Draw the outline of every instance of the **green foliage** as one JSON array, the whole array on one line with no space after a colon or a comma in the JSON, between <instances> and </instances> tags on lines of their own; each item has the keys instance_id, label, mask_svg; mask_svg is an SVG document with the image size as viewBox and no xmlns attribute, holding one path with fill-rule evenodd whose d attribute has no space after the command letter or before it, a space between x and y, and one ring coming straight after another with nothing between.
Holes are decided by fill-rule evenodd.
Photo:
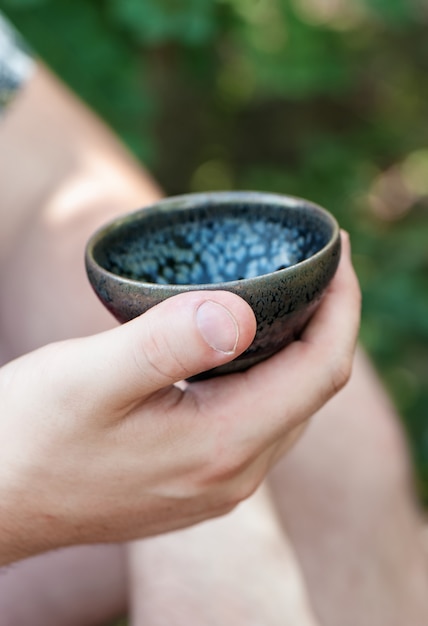
<instances>
[{"instance_id":1,"label":"green foliage","mask_svg":"<svg viewBox=\"0 0 428 626\"><path fill-rule=\"evenodd\" d=\"M140 43L150 45L156 45L171 41L175 41L182 44L201 44L211 38L214 33L213 25L214 21L214 0L188 0L179 2L175 0L147 0L143 2L139 0L110 0L109 5L112 17L119 25L123 25L134 37Z\"/></svg>"},{"instance_id":2,"label":"green foliage","mask_svg":"<svg viewBox=\"0 0 428 626\"><path fill-rule=\"evenodd\" d=\"M6 9L10 7L11 8L25 8L25 9L36 6L48 1L49 0L4 0L4 6Z\"/></svg>"},{"instance_id":3,"label":"green foliage","mask_svg":"<svg viewBox=\"0 0 428 626\"><path fill-rule=\"evenodd\" d=\"M227 187L271 190L305 196L329 207L352 236L354 257L364 293L362 339L375 361L403 417L412 445L423 497L428 501L428 369L426 365L428 352L428 125L425 118L428 99L428 10L420 0L183 0L0 0L0 5L43 58L110 123L138 155L149 165L168 193Z\"/></svg>"},{"instance_id":4,"label":"green foliage","mask_svg":"<svg viewBox=\"0 0 428 626\"><path fill-rule=\"evenodd\" d=\"M376 13L382 21L385 21L396 26L405 25L415 19L416 15L416 3L408 0L365 0L366 5Z\"/></svg>"}]
</instances>

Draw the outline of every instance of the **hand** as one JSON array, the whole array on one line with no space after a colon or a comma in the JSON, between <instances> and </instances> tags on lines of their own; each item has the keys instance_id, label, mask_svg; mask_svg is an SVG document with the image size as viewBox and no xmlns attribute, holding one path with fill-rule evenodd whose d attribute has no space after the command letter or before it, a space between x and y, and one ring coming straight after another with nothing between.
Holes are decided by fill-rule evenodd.
<instances>
[{"instance_id":1,"label":"hand","mask_svg":"<svg viewBox=\"0 0 428 626\"><path fill-rule=\"evenodd\" d=\"M193 292L171 298L130 323L95 336L50 345L8 364L0 370L0 440L2 445L0 483L0 564L66 544L120 541L162 533L226 513L255 491L272 465L295 438L305 421L348 380L359 323L360 296L345 236L340 267L323 302L299 341L247 372L180 386L177 381L231 360L247 348L255 333L255 320L249 305L229 292Z\"/></svg>"}]
</instances>

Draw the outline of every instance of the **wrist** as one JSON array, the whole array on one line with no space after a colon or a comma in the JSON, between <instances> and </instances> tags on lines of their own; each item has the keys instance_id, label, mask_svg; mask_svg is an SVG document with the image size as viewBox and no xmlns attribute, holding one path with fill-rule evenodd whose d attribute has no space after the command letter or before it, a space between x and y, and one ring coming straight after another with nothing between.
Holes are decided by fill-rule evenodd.
<instances>
[{"instance_id":1,"label":"wrist","mask_svg":"<svg viewBox=\"0 0 428 626\"><path fill-rule=\"evenodd\" d=\"M19 488L11 484L17 481L10 481L10 484L0 485L0 500L2 504L0 511L0 568L16 561L58 548L65 544L59 540L59 534L60 521L56 519L54 515L43 511L43 506L34 506L40 500L31 490L29 484L25 487L22 483Z\"/></svg>"}]
</instances>

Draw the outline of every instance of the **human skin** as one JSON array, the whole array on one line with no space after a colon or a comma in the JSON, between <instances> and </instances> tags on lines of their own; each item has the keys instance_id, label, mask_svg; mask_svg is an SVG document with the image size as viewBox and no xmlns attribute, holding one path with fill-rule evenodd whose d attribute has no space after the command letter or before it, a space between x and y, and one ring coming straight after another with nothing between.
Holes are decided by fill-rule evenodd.
<instances>
[{"instance_id":1,"label":"human skin","mask_svg":"<svg viewBox=\"0 0 428 626\"><path fill-rule=\"evenodd\" d=\"M187 294L168 301L127 325L87 338L52 344L7 364L0 372L4 475L0 488L4 505L0 519L2 563L72 543L121 541L179 528L228 511L257 488L271 465L289 446L307 418L348 380L359 320L359 291L345 238L343 263L322 305L300 341L246 374L195 384L183 389L173 384L190 375L231 360L249 346L255 331L254 315L246 303L229 293ZM33 230L33 225L50 234L45 243L65 246L56 256L69 264L74 258L73 238L80 238L99 219L98 206L105 215L114 209L115 200L126 186L129 201L137 192L138 169L125 154L121 154L131 172L129 188L103 154L115 143L87 118L76 135L74 107L63 106L64 95L53 86L47 73L41 69L32 84L35 94L30 117L21 109L30 104L21 99L2 129L3 138L11 144L11 154L4 160L3 181L10 175L15 152L25 154L20 166L31 173L28 185L7 185L3 207L18 206L18 214L5 210L2 289L7 296L1 317L6 339L10 328L19 326L21 333L13 348L5 341L7 352L20 351L19 341L43 343L43 334L60 335L63 316L51 315L53 328L45 324L52 302L64 295L64 308L72 318L72 307L80 306L73 294L73 283L64 283L58 266L33 277L26 271L27 288L13 280L41 244ZM73 180L90 210L76 216L67 203L74 190ZM40 130L48 100L51 137L47 137ZM22 296L39 303L40 311L19 306ZM65 130L65 148L57 145L56 124ZM31 298L31 291L43 282L45 298ZM42 150L34 168L31 151L39 140ZM100 179L106 181L108 201L98 192ZM47 204L34 204L34 194L41 198L45 192ZM283 385L284 372L289 372L290 392ZM55 164L48 175L42 158ZM91 330L91 318L88 310L86 332ZM102 172L95 189L89 184ZM265 416L262 429L257 418L262 412ZM31 318L20 326L19 315ZM306 401L303 407L299 396L303 390ZM220 343L214 346L213 337L220 337ZM26 155L20 143L30 147ZM336 347L331 351L333 333Z\"/></svg>"},{"instance_id":2,"label":"human skin","mask_svg":"<svg viewBox=\"0 0 428 626\"><path fill-rule=\"evenodd\" d=\"M347 386L319 411L296 446L277 464L269 478L272 494L285 531L294 548L304 576L315 612L321 624L332 626L401 626L405 624L424 626L428 623L428 577L425 518L415 493L415 484L408 446L399 417L369 360L362 350L357 350L351 379Z\"/></svg>"},{"instance_id":3,"label":"human skin","mask_svg":"<svg viewBox=\"0 0 428 626\"><path fill-rule=\"evenodd\" d=\"M323 302L299 341L245 373L179 387L173 383L226 362L243 351L250 344L255 332L255 318L248 304L230 292L193 292L170 298L130 323L95 336L51 344L4 366L0 372L2 464L0 564L72 543L117 542L166 532L226 513L254 492L272 466L296 438L306 420L345 384L349 376L358 326L359 289L350 261L349 246L345 237L342 262Z\"/></svg>"},{"instance_id":4,"label":"human skin","mask_svg":"<svg viewBox=\"0 0 428 626\"><path fill-rule=\"evenodd\" d=\"M2 295L0 306L0 355L5 362L50 342L94 333L116 326L114 320L100 304L90 288L84 269L83 256L85 243L96 228L113 217L158 200L162 194L153 180L98 118L43 66L38 65L35 74L7 109L0 121L0 185L2 196L0 207L0 291Z\"/></svg>"},{"instance_id":5,"label":"human skin","mask_svg":"<svg viewBox=\"0 0 428 626\"><path fill-rule=\"evenodd\" d=\"M294 550L283 530L268 488L265 483L256 493L227 516L206 522L195 527L133 543L128 547L131 588L129 618L133 626L184 626L202 624L206 626L219 626L223 624L233 624L239 626L318 626Z\"/></svg>"},{"instance_id":6,"label":"human skin","mask_svg":"<svg viewBox=\"0 0 428 626\"><path fill-rule=\"evenodd\" d=\"M152 203L161 197L160 189L143 168L100 121L44 67L39 63L35 74L8 109L0 124L0 186L2 190L0 245L0 359L3 363L52 341L89 334L116 326L113 319L100 304L90 288L84 271L83 252L86 241L98 226L121 213ZM0 571L0 613L12 623L25 624L98 624L112 619L126 610L127 600L126 554L123 545L76 546L43 554Z\"/></svg>"},{"instance_id":7,"label":"human skin","mask_svg":"<svg viewBox=\"0 0 428 626\"><path fill-rule=\"evenodd\" d=\"M125 551L117 545L81 546L59 550L24 561L0 572L0 612L6 623L65 626L101 624L126 610L128 582L137 623L140 609L147 625L158 625L169 597L186 625L217 615L218 600L226 591L236 604L245 603L255 574L241 559L236 525L245 519L245 537L259 563L258 595L251 594L254 619L262 614L266 626L271 605L283 606L282 571L292 564L292 580L306 586L321 624L344 626L400 626L404 624L423 626L428 622L426 602L426 561L421 536L423 525L411 485L408 453L396 415L365 357L358 355L350 383L312 419L310 427L274 471L274 495L284 525L283 546L271 551L279 538L271 507L259 498L232 514L229 527L227 516L196 528L134 543L129 547L133 575L126 580ZM98 120L44 69L40 69L0 123L0 184L2 191L0 240L0 358L5 361L51 341L93 333L115 325L88 288L81 254L86 240L100 223L122 212L153 202L161 196L159 188ZM210 566L190 565L186 547L197 544L199 557L207 546ZM209 576L219 568L230 568L232 558L237 575L225 591L222 580ZM184 592L191 587L194 595L176 596L176 587L168 584L179 576ZM262 534L251 520L266 519ZM150 602L146 605L146 583L150 576ZM298 589L297 597L305 599L304 589ZM285 564L276 558L287 555ZM208 585L213 593L202 594ZM273 619L283 619L280 611ZM215 556L208 550L214 544Z\"/></svg>"},{"instance_id":8,"label":"human skin","mask_svg":"<svg viewBox=\"0 0 428 626\"><path fill-rule=\"evenodd\" d=\"M132 625L164 626L175 612L175 625L198 624L220 625L224 623L284 625L302 624L309 618L321 626L399 626L425 626L428 622L428 577L425 521L414 493L414 483L407 444L397 415L366 355L358 349L351 378L347 385L312 418L304 434L270 472L263 498L245 503L225 519L211 521L193 531L183 531L130 545ZM165 605L165 597L173 600Z\"/></svg>"}]
</instances>

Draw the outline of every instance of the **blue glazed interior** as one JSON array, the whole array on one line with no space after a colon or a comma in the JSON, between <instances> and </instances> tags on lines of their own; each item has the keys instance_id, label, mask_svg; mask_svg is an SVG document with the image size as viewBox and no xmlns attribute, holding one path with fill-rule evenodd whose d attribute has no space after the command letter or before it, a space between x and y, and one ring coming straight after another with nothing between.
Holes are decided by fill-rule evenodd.
<instances>
[{"instance_id":1,"label":"blue glazed interior","mask_svg":"<svg viewBox=\"0 0 428 626\"><path fill-rule=\"evenodd\" d=\"M212 284L255 277L294 265L310 257L326 245L331 235L330 228L317 214L293 209L280 211L275 205L251 205L211 206L173 212L163 211L144 214L133 222L126 222L107 236L95 252L98 262L111 273L138 281L161 284Z\"/></svg>"}]
</instances>

